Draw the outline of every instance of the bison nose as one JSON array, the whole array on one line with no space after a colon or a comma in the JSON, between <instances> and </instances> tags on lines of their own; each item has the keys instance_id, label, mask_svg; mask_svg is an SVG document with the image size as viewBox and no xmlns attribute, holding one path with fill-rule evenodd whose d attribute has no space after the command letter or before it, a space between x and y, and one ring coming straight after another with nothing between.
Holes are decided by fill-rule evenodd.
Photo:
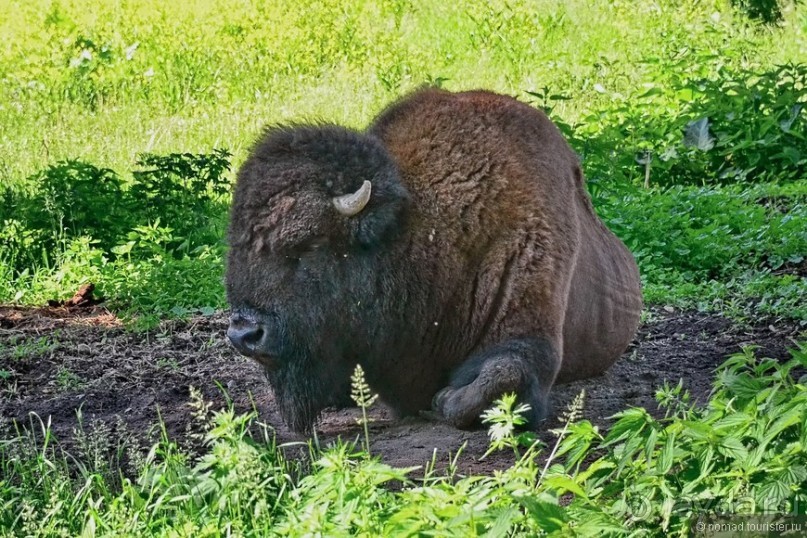
<instances>
[{"instance_id":1,"label":"bison nose","mask_svg":"<svg viewBox=\"0 0 807 538\"><path fill-rule=\"evenodd\" d=\"M237 350L243 354L249 356L253 356L260 355L262 351L266 348L268 333L264 327L259 323L255 321L243 318L234 318L231 321L227 333L228 338Z\"/></svg>"}]
</instances>

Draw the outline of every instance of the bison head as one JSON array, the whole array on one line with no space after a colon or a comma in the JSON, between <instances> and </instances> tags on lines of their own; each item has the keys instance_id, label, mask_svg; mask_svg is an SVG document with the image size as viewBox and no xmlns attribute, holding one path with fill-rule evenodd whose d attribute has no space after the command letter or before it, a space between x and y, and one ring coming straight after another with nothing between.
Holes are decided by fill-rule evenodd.
<instances>
[{"instance_id":1,"label":"bison head","mask_svg":"<svg viewBox=\"0 0 807 538\"><path fill-rule=\"evenodd\" d=\"M263 364L285 420L294 430L309 430L322 408L345 397L351 371L383 326L384 301L395 278L390 261L405 227L409 195L401 183L396 166L378 139L333 125L280 127L268 129L239 171L231 214L226 279L227 294L232 310L228 336L237 350Z\"/></svg>"}]
</instances>

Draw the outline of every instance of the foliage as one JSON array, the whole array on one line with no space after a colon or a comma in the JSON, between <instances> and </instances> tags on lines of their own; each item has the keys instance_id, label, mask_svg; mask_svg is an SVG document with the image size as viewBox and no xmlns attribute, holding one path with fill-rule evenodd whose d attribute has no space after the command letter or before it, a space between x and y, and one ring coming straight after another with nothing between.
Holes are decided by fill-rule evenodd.
<instances>
[{"instance_id":1,"label":"foliage","mask_svg":"<svg viewBox=\"0 0 807 538\"><path fill-rule=\"evenodd\" d=\"M801 299L807 291L807 282L804 278L807 248L807 211L807 194L803 181L787 185L768 184L747 188L739 186L713 187L674 187L665 190L621 189L599 194L598 211L612 230L623 239L636 258L642 274L646 301L651 304L669 303L702 309L719 309L734 317L749 320L760 315L791 318L807 324L807 312Z\"/></svg>"},{"instance_id":2,"label":"foliage","mask_svg":"<svg viewBox=\"0 0 807 538\"><path fill-rule=\"evenodd\" d=\"M807 251L807 236L803 224L807 218L807 193L804 189L779 199L779 203L789 205L783 212L780 205L769 203L769 195L777 189L705 188L691 188L675 187L660 193L646 190L636 190L600 204L600 211L610 228L623 239L639 262L644 275L648 277L659 271L675 271L687 280L726 279L752 268L775 271L801 264Z\"/></svg>"},{"instance_id":3,"label":"foliage","mask_svg":"<svg viewBox=\"0 0 807 538\"><path fill-rule=\"evenodd\" d=\"M33 176L24 184L15 188L0 188L0 218L6 225L0 233L0 259L8 265L7 278L16 283L15 300L40 301L73 293L80 284L89 281L99 283L99 293L110 295L114 305L144 311L168 312L183 307L221 305L222 289L219 277L229 183L224 175L229 168L229 152L217 150L210 154L142 155L137 164L146 169L133 172L131 181L126 182L114 171L78 161L60 162Z\"/></svg>"},{"instance_id":4,"label":"foliage","mask_svg":"<svg viewBox=\"0 0 807 538\"><path fill-rule=\"evenodd\" d=\"M514 1L426 3L403 0L353 2L241 3L220 10L216 3L118 4L10 0L8 17L0 18L0 37L10 46L0 49L0 181L0 300L32 304L71 296L77 284L92 280L116 307L149 316L183 313L224 304L221 273L230 162L240 163L261 124L308 116L359 126L390 100L425 82L456 90L486 87L530 100L548 112L580 156L597 209L638 256L648 300L727 310L743 317L760 314L805 319L798 297L803 294L804 188L800 186L807 170L807 122L804 111L807 71L801 59L806 45L803 5L739 0L729 4L605 1L563 3ZM767 30L748 24L742 13L778 23Z\"/></svg>"},{"instance_id":5,"label":"foliage","mask_svg":"<svg viewBox=\"0 0 807 538\"><path fill-rule=\"evenodd\" d=\"M541 445L533 440L509 468L489 476L456 477L427 468L420 479L413 476L417 468L398 469L380 462L352 444L340 443L323 451L312 450L314 465L303 477L294 462L286 459L267 428L256 422L255 413L237 416L230 410L214 411L196 396L197 419L205 424L205 452L194 458L165 437L146 452L127 436L118 446L109 445L109 426L94 423L74 432L78 453L66 454L45 424L36 421L0 442L0 531L6 535L53 535L268 536L353 535L392 536L431 535L450 536L501 535L654 536L685 535L700 516L711 514L804 514L807 471L804 464L807 441L807 391L800 376L807 364L807 348L802 344L786 363L756 357L751 347L729 358L718 370L713 391L705 407L694 407L682 385L660 389L656 397L666 416L654 419L644 408L626 409L606 432L575 416L583 400L578 400L550 456L539 466ZM506 396L487 414L495 425L518 425L520 412ZM501 448L518 446L520 434L513 427L491 429L492 442L506 441Z\"/></svg>"},{"instance_id":6,"label":"foliage","mask_svg":"<svg viewBox=\"0 0 807 538\"><path fill-rule=\"evenodd\" d=\"M560 58L550 63L536 42L563 43L584 24L564 6L541 15L522 2L459 5L446 14L452 32L443 32L435 49L456 56L463 51L505 66L506 82L549 113L580 155L596 207L609 225L632 249L640 265L649 301L722 309L746 319L756 313L807 320L798 298L804 293L805 193L801 180L807 172L807 123L803 109L807 94L807 68L799 62L775 65L756 50L771 45L762 34L745 33L716 13L668 11L653 19L653 28L634 26L628 37L643 54L623 62L595 52L601 30L587 27L583 35L588 48L573 49L576 66L591 65L591 70L580 74ZM0 187L0 300L30 303L72 295L75 285L92 280L115 305L143 314L171 315L224 304L220 278L231 153L218 148L210 153L139 154L130 176L80 160L60 161ZM344 6L325 2L312 19L292 6L259 7L219 26L218 43L202 50L201 27L177 23L191 38L179 45L163 34L144 33L135 40L118 27L94 26L58 3L51 6L41 39L25 43L33 57L51 55L40 71L12 54L3 91L35 110L56 102L65 115L72 109L111 110L131 98L142 106L173 111L189 108L205 118L218 99L246 99L245 88L252 88L251 99L267 98L254 75L274 70L273 76L318 77L334 62L354 70L370 65L384 91L376 97L397 95L423 64L427 49L406 41L408 55L398 51L413 28L427 24L429 9L404 2ZM616 18L630 22L635 14L614 4L594 4L587 6L593 20ZM427 81L450 84L452 58L430 63L446 71L423 72ZM392 29L383 38L360 21L367 10L377 14ZM542 86L526 83L524 77L538 64L547 65ZM268 38L265 20L283 20L290 32ZM272 86L284 100L297 94L279 84ZM687 24L701 16L709 20L701 29ZM313 22L333 31L312 33ZM148 9L133 16L150 21ZM255 51L263 51L262 62L255 64ZM29 81L23 91L19 76Z\"/></svg>"},{"instance_id":7,"label":"foliage","mask_svg":"<svg viewBox=\"0 0 807 538\"><path fill-rule=\"evenodd\" d=\"M769 181L789 181L801 179L807 174L807 118L803 112L807 103L807 66L801 63L776 66L764 71L738 70L719 64L706 76L699 73L673 77L664 84L650 84L635 94L613 94L609 103L592 111L576 125L570 137L573 145L581 155L589 180L598 185L605 183L658 185L665 186L755 183ZM690 55L664 66L674 70L693 60Z\"/></svg>"},{"instance_id":8,"label":"foliage","mask_svg":"<svg viewBox=\"0 0 807 538\"><path fill-rule=\"evenodd\" d=\"M482 422L489 425L488 429L490 437L490 448L483 457L501 449L510 448L516 456L520 456L519 447L531 447L535 442L534 434L530 432L515 433L519 429L526 424L525 414L530 410L530 406L524 402L516 406L516 395L511 393L504 395L494 403L493 407L485 411L481 416Z\"/></svg>"},{"instance_id":9,"label":"foliage","mask_svg":"<svg viewBox=\"0 0 807 538\"><path fill-rule=\"evenodd\" d=\"M778 0L731 0L731 3L746 14L750 19L759 21L766 24L781 22L782 18L782 5L787 3ZM794 3L800 3L801 0L794 0Z\"/></svg>"},{"instance_id":10,"label":"foliage","mask_svg":"<svg viewBox=\"0 0 807 538\"><path fill-rule=\"evenodd\" d=\"M171 154L163 156L151 154L141 154L136 164L145 169L133 171L133 180L129 192L135 211L139 209L138 222L163 222L186 240L187 245L211 244L218 238L214 235L193 242L194 231L211 229L210 220L225 212L224 204L229 194L229 182L224 174L230 169L230 152L218 148L209 154ZM220 233L214 224L213 230Z\"/></svg>"},{"instance_id":11,"label":"foliage","mask_svg":"<svg viewBox=\"0 0 807 538\"><path fill-rule=\"evenodd\" d=\"M33 177L28 191L6 190L6 227L0 234L0 258L7 261L5 298L26 302L39 302L70 294L81 284L91 280L115 306L142 313L185 314L190 309L223 305L222 270L222 241L226 211L225 179L226 154L220 151L212 155L188 155L150 156L140 162L152 167L134 174L131 182L125 184L115 172L75 161L56 165ZM807 321L807 314L799 299L805 292L803 276L806 247L807 193L802 182L781 185L688 187L678 186L661 191L614 184L606 190L592 186L598 209L610 228L628 244L640 266L649 303L699 300L698 307L718 307L740 318L755 312ZM745 305L737 310L737 299Z\"/></svg>"},{"instance_id":12,"label":"foliage","mask_svg":"<svg viewBox=\"0 0 807 538\"><path fill-rule=\"evenodd\" d=\"M807 351L803 346L792 352L793 358L784 364L771 359L757 359L751 346L731 357L720 367L709 402L703 409L692 405L681 385L660 389L656 398L668 413L664 420L653 419L644 409L633 409L617 414L618 420L603 437L585 423L563 443L560 453L571 455L566 465L579 463L591 448L606 450L606 454L573 478L584 494L577 495L570 510L582 516L592 509L600 517L606 515L615 521L627 521L629 529L685 535L696 517L705 513L804 514L807 471L805 467L804 441L807 434L806 395L803 379L794 378L807 363Z\"/></svg>"},{"instance_id":13,"label":"foliage","mask_svg":"<svg viewBox=\"0 0 807 538\"><path fill-rule=\"evenodd\" d=\"M217 150L210 154L172 154L165 156L145 154L140 157L138 165L150 168L134 172L132 181L127 184L114 171L76 160L64 161L48 167L15 188L3 188L0 218L7 223L7 229L0 236L0 251L13 252L20 263L15 267L21 270L36 260L44 260L49 265L54 262L54 254L72 240L84 236L91 237L94 245L106 254L130 254L133 247L143 246L148 250L164 250L173 240L172 232L184 238L184 250L215 242L222 232L215 219L226 211L225 201L230 186L223 174L229 169L229 152Z\"/></svg>"}]
</instances>

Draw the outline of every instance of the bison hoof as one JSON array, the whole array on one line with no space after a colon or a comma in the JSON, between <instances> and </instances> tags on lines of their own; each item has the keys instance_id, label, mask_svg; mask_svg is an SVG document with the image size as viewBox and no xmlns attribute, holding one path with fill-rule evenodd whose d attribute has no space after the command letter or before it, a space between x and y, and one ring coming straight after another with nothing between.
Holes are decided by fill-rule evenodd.
<instances>
[{"instance_id":1,"label":"bison hoof","mask_svg":"<svg viewBox=\"0 0 807 538\"><path fill-rule=\"evenodd\" d=\"M433 398L432 407L443 419L458 428L469 428L477 424L482 413L491 406L493 402L503 394L510 392L519 392L524 382L524 373L517 363L504 359L486 361L478 376L470 383L464 386L458 387L449 386L439 391Z\"/></svg>"}]
</instances>

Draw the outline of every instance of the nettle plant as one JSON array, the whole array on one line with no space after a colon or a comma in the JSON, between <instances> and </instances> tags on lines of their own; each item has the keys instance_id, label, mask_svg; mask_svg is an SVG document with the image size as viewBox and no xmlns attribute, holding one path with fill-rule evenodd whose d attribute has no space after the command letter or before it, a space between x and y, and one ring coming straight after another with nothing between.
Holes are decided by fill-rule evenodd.
<instances>
[{"instance_id":1,"label":"nettle plant","mask_svg":"<svg viewBox=\"0 0 807 538\"><path fill-rule=\"evenodd\" d=\"M688 97L681 116L687 119L683 137L678 144L669 145L666 150L670 164L669 173L687 177L692 184L703 180L695 175L698 171L711 173L716 181L724 183L797 180L807 174L807 114L802 112L807 104L807 65L785 65L766 72L747 75L734 73L724 68L719 69L715 77L686 83L680 90Z\"/></svg>"},{"instance_id":2,"label":"nettle plant","mask_svg":"<svg viewBox=\"0 0 807 538\"><path fill-rule=\"evenodd\" d=\"M666 418L656 420L644 409L631 409L618 414L617 421L603 437L587 420L576 423L558 451L567 458L557 472L568 474L576 483L575 496L567 511L576 518L595 517L626 525L628 533L643 532L653 535L660 529L666 534L685 535L698 517L704 514L807 514L807 389L803 372L807 364L807 347L791 350L792 359L785 362L755 357L754 346L730 357L719 369L710 398L704 407L697 407L681 385L664 387L656 395ZM600 449L606 455L584 467L584 461Z\"/></svg>"},{"instance_id":3,"label":"nettle plant","mask_svg":"<svg viewBox=\"0 0 807 538\"><path fill-rule=\"evenodd\" d=\"M488 476L462 476L454 457L445 473L434 471L434 461L415 475L418 468L395 468L370 455L366 428L363 450L357 443L338 442L329 448L310 447L311 462L294 462L275 440L273 431L257 420L257 412L237 416L231 408L214 412L195 390L191 394L196 422L205 429L203 455L190 455L164 436L144 457L137 443L110 444L104 426L78 444L79 453L67 456L44 423L10 436L0 447L0 526L12 534L86 535L105 534L213 536L226 531L243 536L361 535L376 536L420 535L461 536L686 536L701 516L712 514L768 514L803 515L807 510L807 393L804 371L807 366L807 343L802 343L787 362L758 357L751 346L729 358L718 370L712 394L703 406L694 405L681 385L664 387L656 394L663 417L655 418L642 408L625 410L605 433L579 416L582 396L572 404L553 449L544 458L543 445L532 436L518 432L524 410L512 395L505 396L484 417L490 426L491 450L513 451L515 464ZM357 373L353 388L362 409L372 404L372 397Z\"/></svg>"},{"instance_id":4,"label":"nettle plant","mask_svg":"<svg viewBox=\"0 0 807 538\"><path fill-rule=\"evenodd\" d=\"M637 190L598 208L611 229L623 239L636 257L645 276L661 271L674 272L691 279L730 278L750 269L777 270L803 262L807 246L807 237L800 223L806 214L800 196L793 196L794 207L785 212L770 209L760 202L761 193L733 186L721 188L697 187L672 187L661 196L653 191Z\"/></svg>"}]
</instances>

